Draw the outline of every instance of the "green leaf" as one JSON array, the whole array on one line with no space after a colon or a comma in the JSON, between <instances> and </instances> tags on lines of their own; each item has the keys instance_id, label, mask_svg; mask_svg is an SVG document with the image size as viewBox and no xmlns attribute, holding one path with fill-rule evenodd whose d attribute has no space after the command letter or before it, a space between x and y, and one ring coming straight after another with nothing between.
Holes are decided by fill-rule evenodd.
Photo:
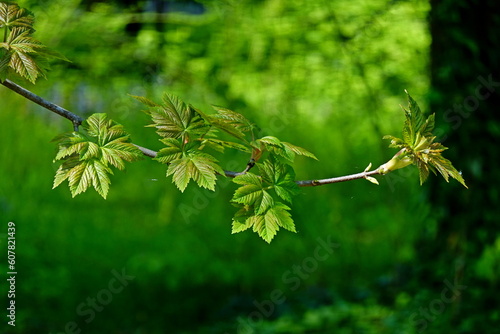
<instances>
[{"instance_id":1,"label":"green leaf","mask_svg":"<svg viewBox=\"0 0 500 334\"><path fill-rule=\"evenodd\" d=\"M17 4L8 2L0 2L0 28L4 28L7 27L11 29L14 27L21 27L29 30L33 30L34 18L33 13L24 8L20 8Z\"/></svg>"},{"instance_id":2,"label":"green leaf","mask_svg":"<svg viewBox=\"0 0 500 334\"><path fill-rule=\"evenodd\" d=\"M391 141L390 147L398 148L399 152L388 162L378 168L384 174L398 168L402 168L412 163L416 165L419 171L420 183L422 184L428 177L430 171L436 174L436 169L444 177L447 182L450 176L454 178L467 188L465 181L449 160L442 157L442 152L447 149L440 143L433 141L437 138L432 134L435 124L435 115L433 114L424 120L423 114L415 100L406 91L408 98L408 108L404 108L405 116L405 123L403 129L403 139L397 138L393 136L383 136Z\"/></svg>"},{"instance_id":3,"label":"green leaf","mask_svg":"<svg viewBox=\"0 0 500 334\"><path fill-rule=\"evenodd\" d=\"M270 243L276 234L280 226L292 232L296 232L294 223L288 211L290 208L285 205L278 202L268 209L264 214L252 216L248 218L246 224L253 226L253 231L258 233L261 238Z\"/></svg>"},{"instance_id":4,"label":"green leaf","mask_svg":"<svg viewBox=\"0 0 500 334\"><path fill-rule=\"evenodd\" d=\"M406 146L405 142L401 139L390 135L387 135L382 138L384 139L392 140L389 146L391 148L396 148L400 149Z\"/></svg>"},{"instance_id":5,"label":"green leaf","mask_svg":"<svg viewBox=\"0 0 500 334\"><path fill-rule=\"evenodd\" d=\"M455 168L449 160L443 157L439 153L431 157L429 162L431 166L433 166L443 177L447 183L450 176L460 182L464 187L468 188L460 172L455 169Z\"/></svg>"},{"instance_id":6,"label":"green leaf","mask_svg":"<svg viewBox=\"0 0 500 334\"><path fill-rule=\"evenodd\" d=\"M241 185L245 185L249 184L254 185L261 187L262 187L262 178L257 175L253 174L254 173L247 172L247 173L240 175L239 175L234 178L233 177L233 182Z\"/></svg>"},{"instance_id":7,"label":"green leaf","mask_svg":"<svg viewBox=\"0 0 500 334\"><path fill-rule=\"evenodd\" d=\"M279 226L296 233L295 225L291 216L289 212L290 208L284 204L280 202L276 202L274 206L267 211L266 216L270 219L274 219Z\"/></svg>"},{"instance_id":8,"label":"green leaf","mask_svg":"<svg viewBox=\"0 0 500 334\"><path fill-rule=\"evenodd\" d=\"M405 142L410 145L414 145L418 133L421 128L424 121L422 113L418 105L415 101L409 94L406 90L408 101L408 107L403 109L405 113L406 118L405 125L403 131L403 137Z\"/></svg>"},{"instance_id":9,"label":"green leaf","mask_svg":"<svg viewBox=\"0 0 500 334\"><path fill-rule=\"evenodd\" d=\"M86 191L88 187L93 186L102 197L106 199L109 188L110 180L108 175L112 174L112 170L103 164L98 160L94 159L82 161L76 156L74 156L64 161L57 171L54 181L53 188L55 188L67 179L69 183L69 187L73 197L81 193Z\"/></svg>"},{"instance_id":10,"label":"green leaf","mask_svg":"<svg viewBox=\"0 0 500 334\"><path fill-rule=\"evenodd\" d=\"M316 156L314 154L303 148L292 144L287 142L281 142L285 149L288 149L294 153L300 155L308 157L313 159L318 160Z\"/></svg>"},{"instance_id":11,"label":"green leaf","mask_svg":"<svg viewBox=\"0 0 500 334\"><path fill-rule=\"evenodd\" d=\"M253 227L253 231L258 233L261 238L268 243L270 243L276 234L279 229L279 227L275 219L266 219L266 216L262 215L255 215L257 216L252 216L248 219Z\"/></svg>"},{"instance_id":12,"label":"green leaf","mask_svg":"<svg viewBox=\"0 0 500 334\"><path fill-rule=\"evenodd\" d=\"M277 138L273 136L266 136L252 142L251 145L255 148L261 151L267 151L282 158L281 160L286 163L289 164L293 163L296 154L306 156L317 160L317 158L310 152L303 148L299 147L287 142L282 142Z\"/></svg>"},{"instance_id":13,"label":"green leaf","mask_svg":"<svg viewBox=\"0 0 500 334\"><path fill-rule=\"evenodd\" d=\"M213 105L212 107L217 111L218 114L212 115L212 119L217 119L222 120L238 129L243 132L248 132L254 129L255 125L246 118L241 114L225 108Z\"/></svg>"},{"instance_id":14,"label":"green leaf","mask_svg":"<svg viewBox=\"0 0 500 334\"><path fill-rule=\"evenodd\" d=\"M247 205L242 205L239 211L236 212L233 218L232 229L232 234L241 232L246 230L251 227L252 227L252 220L247 219L252 216L254 211L253 207L251 207Z\"/></svg>"},{"instance_id":15,"label":"green leaf","mask_svg":"<svg viewBox=\"0 0 500 334\"><path fill-rule=\"evenodd\" d=\"M89 138L83 134L79 132L68 132L60 135L54 138L51 142L58 142L59 150L55 157L54 161L60 160L75 154L84 150L87 145Z\"/></svg>"},{"instance_id":16,"label":"green leaf","mask_svg":"<svg viewBox=\"0 0 500 334\"><path fill-rule=\"evenodd\" d=\"M295 157L295 153L290 149L286 149L285 147L279 139L273 136L266 136L258 139L251 143L252 146L260 151L267 151L277 156L279 156L288 164L292 163Z\"/></svg>"},{"instance_id":17,"label":"green leaf","mask_svg":"<svg viewBox=\"0 0 500 334\"><path fill-rule=\"evenodd\" d=\"M232 199L233 202L254 206L256 214L260 214L266 211L274 202L272 196L263 188L261 180L255 175L251 173L247 173L236 177L233 181L236 183L243 184L243 186L239 187L235 192Z\"/></svg>"},{"instance_id":18,"label":"green leaf","mask_svg":"<svg viewBox=\"0 0 500 334\"><path fill-rule=\"evenodd\" d=\"M137 100L142 103L149 107L161 107L161 105L156 103L145 97L139 96L137 96L129 94L129 95Z\"/></svg>"},{"instance_id":19,"label":"green leaf","mask_svg":"<svg viewBox=\"0 0 500 334\"><path fill-rule=\"evenodd\" d=\"M37 48L41 48L45 47L41 43L30 37L29 38L30 31L19 27L14 27L10 32L6 41L3 46L8 51L3 62L8 62L8 67L12 68L16 73L34 83L39 76L44 76L44 69L39 66L33 57ZM5 65L1 69L5 71L7 69Z\"/></svg>"},{"instance_id":20,"label":"green leaf","mask_svg":"<svg viewBox=\"0 0 500 334\"><path fill-rule=\"evenodd\" d=\"M181 158L183 150L181 142L177 139L169 138L165 138L161 140L166 146L159 151L154 159L160 162L160 163L167 164L173 161Z\"/></svg>"},{"instance_id":21,"label":"green leaf","mask_svg":"<svg viewBox=\"0 0 500 334\"><path fill-rule=\"evenodd\" d=\"M53 188L59 186L63 181L68 180L70 190L73 197L85 191L92 185L103 198L107 197L110 182L109 175L113 173L111 166L115 167L121 170L125 168L125 161L131 162L142 158L142 152L130 142L129 137L122 126L107 118L106 114L93 114L82 124L82 128L87 133L71 132L60 135L52 140L58 144L59 150L55 157L55 161L59 160L63 161L56 173Z\"/></svg>"},{"instance_id":22,"label":"green leaf","mask_svg":"<svg viewBox=\"0 0 500 334\"><path fill-rule=\"evenodd\" d=\"M164 138L181 138L185 143L191 140L205 135L210 128L208 124L191 106L187 105L179 98L171 94L165 93L163 97L163 104L158 104L146 98L137 96L132 96L149 107L150 107L146 112L151 118L153 122L149 127L156 127L158 135Z\"/></svg>"},{"instance_id":23,"label":"green leaf","mask_svg":"<svg viewBox=\"0 0 500 334\"><path fill-rule=\"evenodd\" d=\"M210 124L218 129L223 131L232 136L242 141L246 142L245 136L243 132L242 132L237 128L232 125L232 124L221 121L211 118L210 120Z\"/></svg>"},{"instance_id":24,"label":"green leaf","mask_svg":"<svg viewBox=\"0 0 500 334\"><path fill-rule=\"evenodd\" d=\"M53 184L53 189L60 185L63 182L69 177L72 172L74 172L74 168L79 165L81 164L77 155L72 155L74 156L69 157L61 164L56 172L56 173Z\"/></svg>"},{"instance_id":25,"label":"green leaf","mask_svg":"<svg viewBox=\"0 0 500 334\"><path fill-rule=\"evenodd\" d=\"M87 132L89 136L97 138L99 142L106 139L105 136L109 130L112 126L113 121L107 119L107 115L103 113L97 113L92 115L82 124L82 128Z\"/></svg>"},{"instance_id":26,"label":"green leaf","mask_svg":"<svg viewBox=\"0 0 500 334\"><path fill-rule=\"evenodd\" d=\"M216 159L212 156L208 154L200 152L199 150L191 150L186 152L182 158L171 161L167 171L167 176L173 175L173 181L181 192L184 192L190 180L193 179L199 186L211 190L215 190L216 174L224 175L224 172L218 164Z\"/></svg>"},{"instance_id":27,"label":"green leaf","mask_svg":"<svg viewBox=\"0 0 500 334\"><path fill-rule=\"evenodd\" d=\"M217 128L242 141L246 142L245 133L253 130L254 126L251 122L247 120L244 116L231 110L216 106L212 107L218 112L214 115L205 115L205 118L209 121L211 125Z\"/></svg>"},{"instance_id":28,"label":"green leaf","mask_svg":"<svg viewBox=\"0 0 500 334\"><path fill-rule=\"evenodd\" d=\"M251 153L251 149L246 146L237 143L226 141L221 140L213 138L206 138L202 141L202 145L204 145L220 152L223 152L225 147L226 148L235 149L243 152L250 153Z\"/></svg>"},{"instance_id":29,"label":"green leaf","mask_svg":"<svg viewBox=\"0 0 500 334\"><path fill-rule=\"evenodd\" d=\"M281 141L277 138L273 136L266 136L257 140L257 141L266 145L267 146L273 146L278 148L282 148L283 146Z\"/></svg>"},{"instance_id":30,"label":"green leaf","mask_svg":"<svg viewBox=\"0 0 500 334\"><path fill-rule=\"evenodd\" d=\"M295 173L293 169L290 165L281 163L271 156L271 158L266 160L262 163L257 164L259 171L266 182L271 184L279 197L284 200L290 202L292 201L292 197L299 193L299 188L295 181Z\"/></svg>"},{"instance_id":31,"label":"green leaf","mask_svg":"<svg viewBox=\"0 0 500 334\"><path fill-rule=\"evenodd\" d=\"M0 80L5 80L12 72L17 74L33 83L41 76L45 77L45 72L47 65L45 60L53 58L63 59L61 60L68 60L59 53L49 49L37 40L30 36L34 31L33 27L34 17L31 12L24 9L13 3L0 2L0 28L4 28L6 34L0 46Z\"/></svg>"},{"instance_id":32,"label":"green leaf","mask_svg":"<svg viewBox=\"0 0 500 334\"><path fill-rule=\"evenodd\" d=\"M108 163L122 171L125 167L125 161L130 162L141 159L143 157L137 147L127 142L118 142L114 141L106 144L100 148L103 162L107 165Z\"/></svg>"}]
</instances>

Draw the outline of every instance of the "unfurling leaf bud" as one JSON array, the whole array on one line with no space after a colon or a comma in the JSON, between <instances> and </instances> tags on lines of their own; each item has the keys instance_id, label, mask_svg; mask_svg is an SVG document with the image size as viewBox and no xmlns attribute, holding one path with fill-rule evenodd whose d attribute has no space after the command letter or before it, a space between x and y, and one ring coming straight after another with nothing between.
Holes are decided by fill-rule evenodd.
<instances>
[{"instance_id":1,"label":"unfurling leaf bud","mask_svg":"<svg viewBox=\"0 0 500 334\"><path fill-rule=\"evenodd\" d=\"M393 158L386 163L382 165L378 168L381 174L386 174L392 171L403 168L413 163L413 159L407 155L408 151L404 148L397 153L393 157Z\"/></svg>"}]
</instances>

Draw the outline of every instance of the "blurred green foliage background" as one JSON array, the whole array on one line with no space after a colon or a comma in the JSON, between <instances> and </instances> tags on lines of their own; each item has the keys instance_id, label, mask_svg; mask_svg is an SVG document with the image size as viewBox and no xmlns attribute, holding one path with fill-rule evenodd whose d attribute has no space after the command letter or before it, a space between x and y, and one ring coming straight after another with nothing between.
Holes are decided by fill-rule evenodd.
<instances>
[{"instance_id":1,"label":"blurred green foliage background","mask_svg":"<svg viewBox=\"0 0 500 334\"><path fill-rule=\"evenodd\" d=\"M411 289L419 250L415 243L422 234L431 235L437 230L437 217L428 198L429 188L419 186L416 170L408 168L381 178L379 188L363 180L302 190L292 207L298 234L282 231L269 246L253 233L229 234L234 208L228 204L235 186L222 178L215 193L190 186L182 195L165 176L165 167L149 159L129 165L125 172L116 172L107 201L91 191L72 199L66 186L52 190L55 146L49 141L59 133L72 130L69 122L0 87L0 211L4 237L8 220L16 223L17 261L16 328L7 328L7 333L165 333L415 333L423 331L422 317L413 315L441 295L442 285L434 293L426 288ZM130 130L134 143L156 150L161 146L140 105L127 94L159 99L164 91L172 93L208 112L212 103L238 111L259 125L263 135L272 135L304 147L315 153L321 162L298 160L296 171L299 179L325 178L362 171L371 161L376 167L395 154L381 138L386 134L399 135L404 116L398 105L406 103L403 89L407 89L426 111L430 89L429 51L431 40L427 19L430 8L429 1L316 1L302 0L138 1L115 2L43 0L18 2L35 13L37 21L35 37L70 59L71 63L54 63L47 80L41 80L34 86L18 81L32 91L84 117L103 111ZM428 332L446 332L455 301L426 324ZM249 157L231 152L221 158L227 170L242 170ZM109 284L119 272L133 277L115 294ZM320 260L315 250L326 242L337 245ZM486 272L496 265L483 261ZM428 182L445 183L435 176ZM5 281L0 286L4 298Z\"/></svg>"}]
</instances>

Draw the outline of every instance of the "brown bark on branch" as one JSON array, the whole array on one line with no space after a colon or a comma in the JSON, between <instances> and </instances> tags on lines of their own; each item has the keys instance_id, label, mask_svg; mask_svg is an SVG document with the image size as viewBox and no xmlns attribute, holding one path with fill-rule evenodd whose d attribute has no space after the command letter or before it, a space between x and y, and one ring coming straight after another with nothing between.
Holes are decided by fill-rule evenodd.
<instances>
[{"instance_id":1,"label":"brown bark on branch","mask_svg":"<svg viewBox=\"0 0 500 334\"><path fill-rule=\"evenodd\" d=\"M72 122L74 126L74 130L77 131L79 126L85 120L77 115L53 103L48 101L26 89L7 79L0 83L13 91L37 104L61 116L66 118Z\"/></svg>"}]
</instances>

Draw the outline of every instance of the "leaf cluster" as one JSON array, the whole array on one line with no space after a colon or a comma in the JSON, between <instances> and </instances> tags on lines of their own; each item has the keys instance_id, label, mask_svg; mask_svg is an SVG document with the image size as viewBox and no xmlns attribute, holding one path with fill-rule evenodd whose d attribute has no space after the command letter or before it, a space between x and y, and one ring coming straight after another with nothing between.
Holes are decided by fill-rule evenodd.
<instances>
[{"instance_id":1,"label":"leaf cluster","mask_svg":"<svg viewBox=\"0 0 500 334\"><path fill-rule=\"evenodd\" d=\"M240 143L222 140L217 137L218 129L226 132L239 141L246 143L245 132L251 131L252 124L241 115L228 110L221 110L215 115L207 115L173 95L164 93L161 105L144 97L132 96L149 108L145 111L151 118L153 123L149 126L155 128L164 147L160 149L155 159L168 166L166 175L171 176L175 184L181 192L185 190L191 179L200 186L213 191L216 183L217 175L225 175L224 171L218 163L218 161L207 149L223 152L225 148L230 148L248 152L248 148Z\"/></svg>"},{"instance_id":2,"label":"leaf cluster","mask_svg":"<svg viewBox=\"0 0 500 334\"><path fill-rule=\"evenodd\" d=\"M298 194L299 190L298 185L294 182L295 174L291 165L280 163L273 154L271 157L263 162L256 164L260 175L248 173L235 177L234 182L241 186L235 190L232 200L235 206L239 208L233 218L232 233L237 233L252 228L257 234L269 244L276 234L280 227L296 233L296 231L294 223L289 212L290 208L282 202L292 203L292 197Z\"/></svg>"},{"instance_id":3,"label":"leaf cluster","mask_svg":"<svg viewBox=\"0 0 500 334\"><path fill-rule=\"evenodd\" d=\"M384 139L391 139L390 147L401 149L390 162L390 169L384 172L403 167L408 164L415 164L419 171L420 181L421 185L428 177L430 172L436 173L437 170L448 183L450 177L454 178L467 188L461 173L457 171L450 161L442 156L442 152L448 148L435 141L437 137L433 135L435 123L435 115L433 114L425 118L416 101L406 91L408 99L408 107L403 109L405 113L405 121L402 134L402 139L389 135L384 137Z\"/></svg>"},{"instance_id":4,"label":"leaf cluster","mask_svg":"<svg viewBox=\"0 0 500 334\"><path fill-rule=\"evenodd\" d=\"M17 4L8 2L0 2L0 31L3 31L3 38L0 44L0 81L5 81L13 72L33 83L41 76L45 77L47 65L46 60L52 58L67 60L64 56L48 48L39 41L31 36L34 32L33 24L35 20L33 14L24 8L20 8Z\"/></svg>"},{"instance_id":5,"label":"leaf cluster","mask_svg":"<svg viewBox=\"0 0 500 334\"><path fill-rule=\"evenodd\" d=\"M201 186L214 191L217 175L226 175L216 158L206 150L223 152L225 148L234 149L251 154L250 169L256 163L260 175L254 174L246 170L232 180L240 186L235 192L232 199L233 204L239 208L233 219L232 233L241 232L251 227L267 242L271 241L280 227L295 232L295 227L289 212L290 208L282 202L291 203L292 197L298 193L298 187L294 180L295 174L292 165L297 154L316 159L314 155L305 149L271 136L266 136L258 139L254 138L255 125L239 113L219 106L213 106L215 113L207 114L185 103L173 95L164 94L161 105L141 96L132 96L149 108L145 112L150 116L153 122L150 126L155 128L160 140L165 146L160 149L155 159L167 165L166 176L172 176L172 180L181 191L185 190L191 179ZM223 140L219 135L223 133L233 140ZM262 163L257 162L265 157Z\"/></svg>"},{"instance_id":6,"label":"leaf cluster","mask_svg":"<svg viewBox=\"0 0 500 334\"><path fill-rule=\"evenodd\" d=\"M98 113L90 116L82 125L85 133L73 131L62 134L52 140L58 144L58 151L54 161L63 161L56 172L53 188L59 186L63 181L68 180L70 190L73 197L85 191L91 186L105 199L109 190L110 180L109 176L113 173L112 166L122 171L125 167L125 162L132 162L142 158L142 152L134 145L130 141L129 135L120 124L108 119L105 113Z\"/></svg>"}]
</instances>

